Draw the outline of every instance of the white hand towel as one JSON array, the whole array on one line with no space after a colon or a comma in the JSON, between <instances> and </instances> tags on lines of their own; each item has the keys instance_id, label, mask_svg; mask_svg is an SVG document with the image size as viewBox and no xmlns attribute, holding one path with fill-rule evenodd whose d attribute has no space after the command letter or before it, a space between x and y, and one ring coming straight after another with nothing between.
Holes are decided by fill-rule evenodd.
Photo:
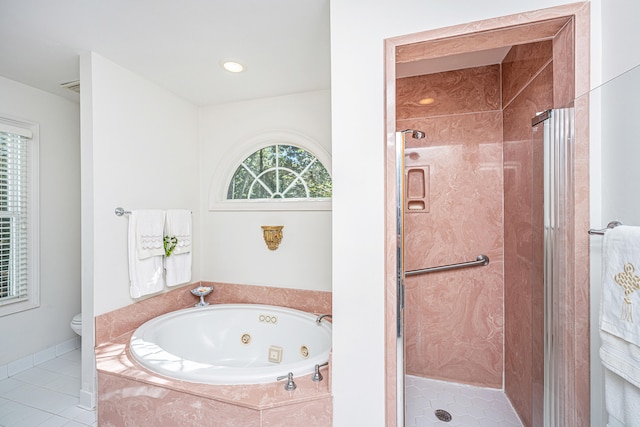
<instances>
[{"instance_id":1,"label":"white hand towel","mask_svg":"<svg viewBox=\"0 0 640 427\"><path fill-rule=\"evenodd\" d=\"M192 235L191 212L187 210L179 210L167 210L166 214L166 218L164 231L164 235L176 239L172 254L183 254L191 251Z\"/></svg>"},{"instance_id":2,"label":"white hand towel","mask_svg":"<svg viewBox=\"0 0 640 427\"><path fill-rule=\"evenodd\" d=\"M140 210L136 212L137 221L136 236L138 259L146 259L151 257L164 255L163 235L165 220L165 213L161 210Z\"/></svg>"},{"instance_id":3,"label":"white hand towel","mask_svg":"<svg viewBox=\"0 0 640 427\"><path fill-rule=\"evenodd\" d=\"M626 226L622 225L605 232L603 244L603 288L600 318L600 328L605 331L636 345L640 346L640 227Z\"/></svg>"},{"instance_id":4,"label":"white hand towel","mask_svg":"<svg viewBox=\"0 0 640 427\"><path fill-rule=\"evenodd\" d=\"M158 252L155 247L155 243L148 242L144 244L145 248L142 252L143 257L140 256L139 235L151 236L147 232L154 229L150 226L151 222L158 224L158 216L153 214L147 215L147 211L132 211L129 217L128 245L130 286L130 294L132 298L136 298L161 291L164 287L163 248L159 255L150 255ZM145 221L150 218L154 221Z\"/></svg>"},{"instance_id":5,"label":"white hand towel","mask_svg":"<svg viewBox=\"0 0 640 427\"><path fill-rule=\"evenodd\" d=\"M165 236L168 240L168 249L171 249L170 254L165 256L166 286L173 286L186 283L191 282L192 247L192 235L191 212L187 210L168 210L166 213L165 232Z\"/></svg>"}]
</instances>

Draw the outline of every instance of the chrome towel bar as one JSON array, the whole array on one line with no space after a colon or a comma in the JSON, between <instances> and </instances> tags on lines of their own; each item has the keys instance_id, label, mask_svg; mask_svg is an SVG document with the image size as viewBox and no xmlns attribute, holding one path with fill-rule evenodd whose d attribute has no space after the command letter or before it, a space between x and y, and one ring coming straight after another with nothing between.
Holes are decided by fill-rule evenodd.
<instances>
[{"instance_id":1,"label":"chrome towel bar","mask_svg":"<svg viewBox=\"0 0 640 427\"><path fill-rule=\"evenodd\" d=\"M128 215L131 214L131 211L128 211L121 207L117 207L116 209L115 207L115 215L118 216Z\"/></svg>"},{"instance_id":2,"label":"chrome towel bar","mask_svg":"<svg viewBox=\"0 0 640 427\"><path fill-rule=\"evenodd\" d=\"M464 262L455 264L446 265L415 270L406 271L404 276L411 276L429 273L444 271L448 270L464 268L478 266L485 266L489 264L490 260L488 256L482 254L477 257L475 261Z\"/></svg>"},{"instance_id":3,"label":"chrome towel bar","mask_svg":"<svg viewBox=\"0 0 640 427\"><path fill-rule=\"evenodd\" d=\"M618 226L623 225L620 221L610 221L605 229L589 229L588 232L589 235L604 235L607 230L612 229Z\"/></svg>"},{"instance_id":4,"label":"chrome towel bar","mask_svg":"<svg viewBox=\"0 0 640 427\"><path fill-rule=\"evenodd\" d=\"M115 207L115 215L117 216L121 216L131 214L131 212L129 211L123 210L125 209L121 207L117 207L116 209Z\"/></svg>"}]
</instances>

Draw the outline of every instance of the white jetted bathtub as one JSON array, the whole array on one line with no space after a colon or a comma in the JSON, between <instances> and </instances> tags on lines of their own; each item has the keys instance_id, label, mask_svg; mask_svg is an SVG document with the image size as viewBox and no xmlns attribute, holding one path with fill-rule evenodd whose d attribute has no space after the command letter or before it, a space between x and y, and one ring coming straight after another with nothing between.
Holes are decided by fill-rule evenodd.
<instances>
[{"instance_id":1,"label":"white jetted bathtub","mask_svg":"<svg viewBox=\"0 0 640 427\"><path fill-rule=\"evenodd\" d=\"M190 308L168 313L150 320L136 330L130 340L130 350L134 359L144 367L156 373L180 380L212 384L253 384L275 382L276 378L293 372L294 378L313 373L316 366L328 362L331 345L331 324L324 319L318 324L316 315L289 308L254 304L220 304L203 307Z\"/></svg>"}]
</instances>

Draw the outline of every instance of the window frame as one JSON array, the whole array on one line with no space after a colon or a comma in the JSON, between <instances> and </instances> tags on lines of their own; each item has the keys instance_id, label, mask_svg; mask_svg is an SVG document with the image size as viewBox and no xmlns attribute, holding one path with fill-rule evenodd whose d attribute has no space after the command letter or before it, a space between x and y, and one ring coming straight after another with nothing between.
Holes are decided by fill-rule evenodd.
<instances>
[{"instance_id":1,"label":"window frame","mask_svg":"<svg viewBox=\"0 0 640 427\"><path fill-rule=\"evenodd\" d=\"M28 169L27 176L28 183L27 190L27 249L26 253L27 263L27 299L11 302L3 302L0 306L0 317L40 307L40 251L39 241L40 237L39 226L39 146L40 142L39 133L39 124L31 122L2 115L0 119L0 130L19 135L21 130L26 133L31 133L27 147L27 165Z\"/></svg>"},{"instance_id":2,"label":"window frame","mask_svg":"<svg viewBox=\"0 0 640 427\"><path fill-rule=\"evenodd\" d=\"M289 131L270 131L259 135L234 145L234 149L225 155L214 172L210 187L208 209L212 211L329 211L332 206L331 198L285 199L227 199L228 188L237 169L245 159L261 148L273 145L294 145L307 151L318 159L326 169L333 181L331 167L331 158L329 153L319 144L305 135Z\"/></svg>"}]
</instances>

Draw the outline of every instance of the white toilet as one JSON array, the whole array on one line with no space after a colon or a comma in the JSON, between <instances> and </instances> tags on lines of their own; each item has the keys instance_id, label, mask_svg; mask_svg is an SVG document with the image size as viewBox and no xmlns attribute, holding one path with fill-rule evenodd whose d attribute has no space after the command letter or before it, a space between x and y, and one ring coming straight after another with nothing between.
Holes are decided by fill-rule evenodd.
<instances>
[{"instance_id":1,"label":"white toilet","mask_svg":"<svg viewBox=\"0 0 640 427\"><path fill-rule=\"evenodd\" d=\"M82 335L82 317L81 313L79 313L75 315L70 323L70 326L73 331L80 336Z\"/></svg>"}]
</instances>

